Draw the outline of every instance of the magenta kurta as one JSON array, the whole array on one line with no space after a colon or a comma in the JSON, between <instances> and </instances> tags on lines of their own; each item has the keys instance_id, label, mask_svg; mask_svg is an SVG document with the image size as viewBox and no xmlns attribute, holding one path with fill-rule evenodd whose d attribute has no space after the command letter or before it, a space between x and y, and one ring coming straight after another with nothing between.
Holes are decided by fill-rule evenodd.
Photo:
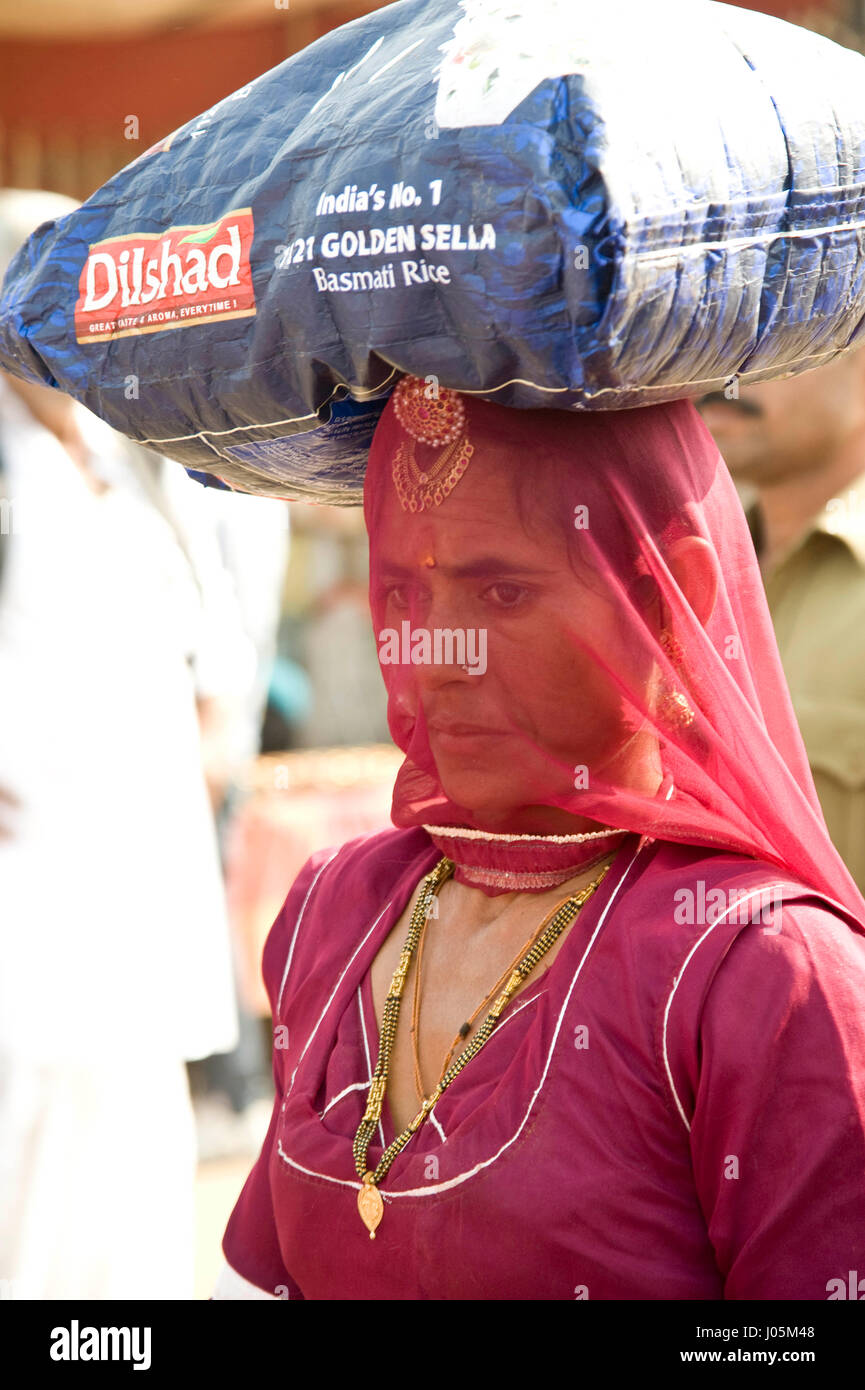
<instances>
[{"instance_id":1,"label":"magenta kurta","mask_svg":"<svg viewBox=\"0 0 865 1390\"><path fill-rule=\"evenodd\" d=\"M506 1012L490 1041L446 1092L382 1181L385 1216L373 1242L359 1220L352 1146L377 1054L378 1036L369 983L370 964L423 876L441 857L423 830L388 830L312 856L295 882L264 949L264 975L274 1014L276 1103L264 1146L230 1218L222 1248L233 1271L273 1296L314 1299L595 1300L827 1299L852 1270L865 1270L865 933L845 909L753 858L629 836L600 889L586 904L551 967L540 970ZM394 1136L385 1104L383 1132L369 1150L370 1167Z\"/></svg>"}]
</instances>

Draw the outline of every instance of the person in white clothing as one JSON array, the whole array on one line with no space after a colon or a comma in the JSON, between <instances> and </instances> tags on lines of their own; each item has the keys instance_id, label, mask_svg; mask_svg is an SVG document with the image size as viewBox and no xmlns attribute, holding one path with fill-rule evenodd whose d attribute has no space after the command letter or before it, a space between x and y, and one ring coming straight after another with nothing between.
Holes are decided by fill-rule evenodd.
<instances>
[{"instance_id":1,"label":"person in white clothing","mask_svg":"<svg viewBox=\"0 0 865 1390\"><path fill-rule=\"evenodd\" d=\"M254 651L244 634L202 491L177 465L131 445L66 396L7 378L0 379L1 520L0 617L0 1216L0 1290L6 1298L192 1298L195 1140L185 1061L232 1049L237 1038L230 945L211 803L203 771L199 714L211 730L220 726L219 712L244 699L255 677ZM0 223L8 254L37 223L74 205L59 196L0 194Z\"/></svg>"}]
</instances>

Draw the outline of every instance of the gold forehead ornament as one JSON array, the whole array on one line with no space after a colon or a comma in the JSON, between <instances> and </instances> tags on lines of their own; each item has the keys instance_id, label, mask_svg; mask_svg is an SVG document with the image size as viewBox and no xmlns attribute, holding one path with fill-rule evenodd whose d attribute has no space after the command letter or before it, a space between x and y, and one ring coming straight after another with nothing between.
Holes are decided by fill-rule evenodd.
<instances>
[{"instance_id":1,"label":"gold forehead ornament","mask_svg":"<svg viewBox=\"0 0 865 1390\"><path fill-rule=\"evenodd\" d=\"M448 496L468 466L475 449L466 435L466 409L458 392L428 384L416 377L406 376L397 384L393 396L395 414L400 425L409 438L398 447L393 464L392 475L402 509L414 513L437 506ZM440 454L422 469L415 456L415 442L425 446L442 448Z\"/></svg>"}]
</instances>

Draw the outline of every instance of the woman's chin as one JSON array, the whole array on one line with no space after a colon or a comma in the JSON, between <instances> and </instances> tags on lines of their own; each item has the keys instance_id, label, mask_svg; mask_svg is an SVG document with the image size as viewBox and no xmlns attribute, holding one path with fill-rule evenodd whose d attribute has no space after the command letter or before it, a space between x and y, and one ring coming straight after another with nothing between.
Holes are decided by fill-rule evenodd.
<instances>
[{"instance_id":1,"label":"woman's chin","mask_svg":"<svg viewBox=\"0 0 865 1390\"><path fill-rule=\"evenodd\" d=\"M439 767L439 777L444 794L450 802L464 809L474 817L496 815L505 817L516 801L515 788L508 785L505 779L496 778L494 774L475 771L462 771L444 772Z\"/></svg>"},{"instance_id":2,"label":"woman's chin","mask_svg":"<svg viewBox=\"0 0 865 1390\"><path fill-rule=\"evenodd\" d=\"M445 767L441 758L436 765L442 789L450 802L463 809L486 828L494 830L500 821L504 828L528 805L539 799L537 786L524 787L514 779L506 767Z\"/></svg>"}]
</instances>

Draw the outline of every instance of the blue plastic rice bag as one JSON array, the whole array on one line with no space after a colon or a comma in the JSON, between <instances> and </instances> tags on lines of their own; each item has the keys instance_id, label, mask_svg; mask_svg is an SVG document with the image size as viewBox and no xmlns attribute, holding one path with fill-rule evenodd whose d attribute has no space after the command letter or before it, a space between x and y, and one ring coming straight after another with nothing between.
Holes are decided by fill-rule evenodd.
<instances>
[{"instance_id":1,"label":"blue plastic rice bag","mask_svg":"<svg viewBox=\"0 0 865 1390\"><path fill-rule=\"evenodd\" d=\"M241 490L343 504L359 502L368 441L384 399L404 371L514 407L602 409L636 406L807 369L828 360L855 340L865 309L863 230L865 226L865 58L779 19L703 0L403 0L333 32L175 132L106 183L80 209L35 233L9 268L0 310L0 366L67 391L125 434Z\"/></svg>"}]
</instances>

